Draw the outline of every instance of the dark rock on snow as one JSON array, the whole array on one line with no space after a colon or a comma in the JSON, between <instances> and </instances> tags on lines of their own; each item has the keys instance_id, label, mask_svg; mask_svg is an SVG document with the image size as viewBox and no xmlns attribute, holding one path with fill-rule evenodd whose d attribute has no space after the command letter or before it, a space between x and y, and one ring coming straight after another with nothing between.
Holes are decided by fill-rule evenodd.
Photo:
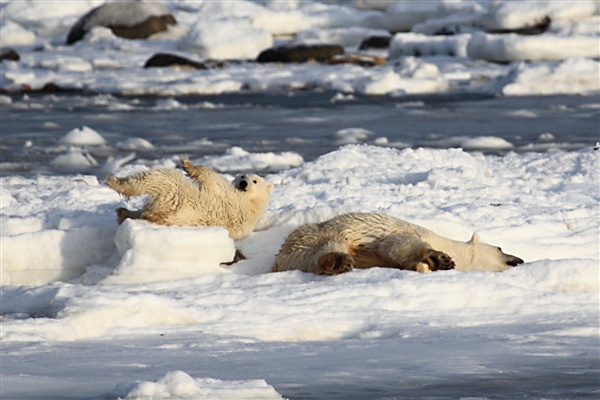
<instances>
[{"instance_id":1,"label":"dark rock on snow","mask_svg":"<svg viewBox=\"0 0 600 400\"><path fill-rule=\"evenodd\" d=\"M208 69L226 66L226 62L222 61L216 61L198 62L178 55L166 53L156 53L149 58L144 64L144 68L171 67L179 67L195 69Z\"/></svg>"},{"instance_id":2,"label":"dark rock on snow","mask_svg":"<svg viewBox=\"0 0 600 400\"><path fill-rule=\"evenodd\" d=\"M107 27L117 36L129 39L143 39L153 34L167 30L169 25L175 25L176 21L163 4L158 2L136 1L120 1L108 3L93 9L79 19L72 27L67 35L66 44L72 44L82 39L89 30L95 27Z\"/></svg>"},{"instance_id":3,"label":"dark rock on snow","mask_svg":"<svg viewBox=\"0 0 600 400\"><path fill-rule=\"evenodd\" d=\"M371 36L363 39L359 46L359 50L376 49L384 49L389 47L391 39L391 36Z\"/></svg>"},{"instance_id":4,"label":"dark rock on snow","mask_svg":"<svg viewBox=\"0 0 600 400\"><path fill-rule=\"evenodd\" d=\"M10 48L1 48L0 51L0 61L19 61L20 59L20 55L14 50Z\"/></svg>"},{"instance_id":5,"label":"dark rock on snow","mask_svg":"<svg viewBox=\"0 0 600 400\"><path fill-rule=\"evenodd\" d=\"M271 48L261 52L257 58L257 62L262 63L276 62L291 63L300 63L312 61L321 62L327 62L334 56L344 54L344 47L337 45L298 45L296 46L284 46Z\"/></svg>"}]
</instances>

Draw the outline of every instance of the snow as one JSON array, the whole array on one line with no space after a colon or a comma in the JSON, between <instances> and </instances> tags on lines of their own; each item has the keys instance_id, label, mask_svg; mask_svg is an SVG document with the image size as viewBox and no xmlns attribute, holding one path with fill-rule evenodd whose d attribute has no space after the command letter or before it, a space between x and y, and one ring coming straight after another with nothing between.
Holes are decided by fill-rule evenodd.
<instances>
[{"instance_id":1,"label":"snow","mask_svg":"<svg viewBox=\"0 0 600 400\"><path fill-rule=\"evenodd\" d=\"M263 380L226 382L216 379L207 378L195 380L185 372L179 371L170 371L155 382L126 381L119 383L111 395L125 400L132 399L142 399L149 398L158 400L171 398L201 400L221 399L258 400L279 400L283 398L277 392Z\"/></svg>"},{"instance_id":2,"label":"snow","mask_svg":"<svg viewBox=\"0 0 600 400\"><path fill-rule=\"evenodd\" d=\"M235 242L219 227L161 227L142 221L116 222L116 207L140 208L144 198L123 199L102 182L107 174L125 175L154 168L176 168L178 157L164 157L141 132L114 145L123 151L151 151L154 159L136 159L134 153L113 158L104 133L85 125L71 130L45 149L62 175L0 176L0 310L2 326L1 397L13 399L270 399L471 398L594 399L598 397L600 280L599 151L590 147L575 152L513 153L511 142L498 136L440 137L438 144L456 149L405 149L365 127L351 126L331 132L331 138L340 148L309 162L293 151L253 153L240 146L193 160L221 171L228 180L239 171L256 171L275 185L269 205L251 236ZM191 105L168 96L304 90L333 91L332 102L354 101L354 95L397 96L455 92L513 96L600 93L600 4L595 1L431 1L363 0L322 2L305 0L224 2L185 0L139 3L139 13L121 15L130 22L147 12L170 11L179 24L147 40L125 40L98 26L72 47L64 44L67 33L81 16L106 2L99 0L62 1L6 0L0 6L1 47L12 47L22 56L19 62L2 61L0 105L21 104L5 92L42 89L48 83L85 93L102 94L93 100L113 111L126 106L117 96L160 96L155 109L194 112L194 107L219 108L219 100ZM299 272L270 273L274 257L287 234L300 225L355 211L387 213L421 225L449 238L467 241L476 230L482 239L524 259L524 265L499 273L444 271L425 275L378 267L327 278ZM391 37L390 48L365 51L389 59L376 68L350 64L258 64L251 61L263 48L287 43L337 43L353 54L361 40L371 35ZM200 61L210 58L230 60L222 67L195 71L175 68L142 69L147 58L158 52L174 53ZM531 36L497 32L530 27L547 17L552 21L546 32ZM536 114L524 108L506 118L533 118ZM227 266L237 248L247 259ZM554 137L548 131L540 134L541 148ZM484 150L508 151L503 157L478 153ZM201 147L213 144L200 136L191 144ZM425 103L409 103L419 113ZM29 105L45 111L43 101ZM360 145L366 139L379 146ZM599 107L590 101L590 113ZM435 32L457 33L438 37Z\"/></svg>"},{"instance_id":3,"label":"snow","mask_svg":"<svg viewBox=\"0 0 600 400\"><path fill-rule=\"evenodd\" d=\"M599 38L595 37L581 37L577 36L563 37L549 34L537 37L533 36L524 38L515 34L504 35L500 36L495 35L475 34L467 46L467 51L471 57L501 62L525 60L538 61L555 61L570 58L586 57L593 58L600 56Z\"/></svg>"},{"instance_id":4,"label":"snow","mask_svg":"<svg viewBox=\"0 0 600 400\"><path fill-rule=\"evenodd\" d=\"M545 17L549 17L553 21L575 21L584 19L598 13L600 7L597 2L558 2L548 0L535 2L521 1L514 1L500 2L496 4L487 12L482 16L481 23L488 28L498 30L517 29L533 25L532 22L537 22L542 21Z\"/></svg>"},{"instance_id":5,"label":"snow","mask_svg":"<svg viewBox=\"0 0 600 400\"><path fill-rule=\"evenodd\" d=\"M103 137L97 132L91 128L85 126L81 126L83 127L73 129L59 139L59 143L63 144L79 146L87 145L94 146L98 145L102 145L106 143Z\"/></svg>"},{"instance_id":6,"label":"snow","mask_svg":"<svg viewBox=\"0 0 600 400\"><path fill-rule=\"evenodd\" d=\"M4 63L0 78L2 89L16 91L26 88L40 89L50 82L64 89L124 95L162 95L215 94L248 91L319 89L338 91L343 94L396 95L457 91L482 91L505 96L545 93L550 94L598 92L600 7L596 1L563 2L549 1L381 1L328 2L308 1L266 1L206 2L167 0L161 3L145 1L125 9L106 7L102 18L134 23L145 16L170 12L179 24L146 40L129 40L115 37L109 29L96 26L79 42L72 46L63 44L69 28L85 13L105 3L98 1L65 2L61 7L38 1L11 0L3 2L0 23L2 46L13 46L21 56L21 61ZM356 50L361 40L370 36L394 36L389 50L366 50L369 55L388 56L388 63L373 68L343 65L324 65L312 63L297 65L259 65L253 61L261 51L273 46L297 43L336 43L345 47L348 54L362 55ZM233 60L217 69L184 71L177 69L141 70L145 61L158 52L174 53L199 61L210 59ZM574 59L582 59L592 66L573 73L567 84L547 85L543 71L535 69L524 75L516 75L512 72L522 61L536 61L550 68L560 61L569 66ZM441 73L427 81L403 67L415 55L424 61L418 66L428 73L433 65ZM543 21L545 17L550 17L550 26L546 32L531 36L513 34L509 30L531 27ZM436 36L436 32L455 32L459 34L451 36ZM505 89L518 81L519 91ZM457 63L449 63L448 58L458 59ZM103 21L89 21L94 26Z\"/></svg>"},{"instance_id":7,"label":"snow","mask_svg":"<svg viewBox=\"0 0 600 400\"><path fill-rule=\"evenodd\" d=\"M115 237L115 244L121 260L111 275L106 278L105 282L118 283L144 283L154 281L163 281L184 279L207 273L220 273L220 264L232 261L235 253L234 243L225 228L215 227L172 227L156 226L146 221L126 220L117 230Z\"/></svg>"},{"instance_id":8,"label":"snow","mask_svg":"<svg viewBox=\"0 0 600 400\"><path fill-rule=\"evenodd\" d=\"M184 341L192 337L219 338L215 344L235 353L238 340L259 344L361 341L406 341L441 329L492 330L501 335L517 326L528 327L509 341L535 343L542 339L563 354L570 354L570 338L584 341L586 354L598 354L599 254L598 186L600 166L598 151L587 149L576 152L508 154L504 157L486 156L461 150L392 149L363 145L347 145L314 161L264 177L275 186L268 209L252 235L234 244L248 259L229 266L220 263L233 259L234 243L222 228L155 226L144 221L128 221L118 227L113 209L125 205L139 206L135 199L127 202L92 176L2 177L2 287L1 292L3 352L36 352L37 343L53 348L63 342L118 341L126 337L142 343L152 334L178 335ZM465 241L477 230L483 241L502 246L504 251L524 258L526 264L500 273L446 271L423 275L414 272L374 268L326 278L299 272L269 273L274 256L286 235L301 223L319 221L350 211L384 212L418 223L448 237ZM233 379L221 369L199 376L191 359L166 370L155 369L141 380L111 375L102 379L104 393L123 398L253 398L277 398L286 395L272 385L273 372ZM5 393L16 393L18 363L3 361L3 386ZM442 351L460 342L459 338L431 342L432 351ZM337 133L342 140L370 134L366 131L353 130ZM476 146L503 146L491 137ZM41 369L38 373L60 378L60 372ZM129 165L122 172L148 167ZM169 159L156 164L173 166ZM488 340L473 335L475 343ZM70 393L82 389L85 380ZM244 153L250 166L252 156Z\"/></svg>"},{"instance_id":9,"label":"snow","mask_svg":"<svg viewBox=\"0 0 600 400\"><path fill-rule=\"evenodd\" d=\"M249 25L245 27L240 23L225 21L218 21L211 23L203 23L193 26L178 48L182 50L187 50L195 54L200 58L219 59L255 59L263 51L273 46L273 37L267 30L253 27Z\"/></svg>"}]
</instances>

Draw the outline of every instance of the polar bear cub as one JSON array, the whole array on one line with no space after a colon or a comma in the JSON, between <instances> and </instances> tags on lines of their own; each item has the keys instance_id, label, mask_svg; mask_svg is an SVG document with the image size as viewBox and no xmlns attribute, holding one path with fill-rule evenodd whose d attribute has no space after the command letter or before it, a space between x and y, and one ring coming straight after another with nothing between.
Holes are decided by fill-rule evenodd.
<instances>
[{"instance_id":1,"label":"polar bear cub","mask_svg":"<svg viewBox=\"0 0 600 400\"><path fill-rule=\"evenodd\" d=\"M273 185L254 174L237 175L231 184L223 177L208 167L193 165L189 160L183 159L181 163L183 169L193 181L185 177L180 171L163 169L145 172L122 178L109 176L106 181L107 185L119 193L128 197L143 195L148 195L143 209L134 211L123 208L117 210L118 222L122 223L127 218L141 218L162 225L201 226L220 226L228 229L231 239L240 239L250 234L267 206Z\"/></svg>"},{"instance_id":2,"label":"polar bear cub","mask_svg":"<svg viewBox=\"0 0 600 400\"><path fill-rule=\"evenodd\" d=\"M466 243L444 238L425 228L388 215L368 213L351 213L338 216L318 224L311 223L300 226L287 237L276 256L272 272L296 270L325 275L333 275L347 272L355 268L385 267L424 272L449 269L499 271L521 264L523 260L515 256L503 253L500 248L481 242L476 234Z\"/></svg>"}]
</instances>

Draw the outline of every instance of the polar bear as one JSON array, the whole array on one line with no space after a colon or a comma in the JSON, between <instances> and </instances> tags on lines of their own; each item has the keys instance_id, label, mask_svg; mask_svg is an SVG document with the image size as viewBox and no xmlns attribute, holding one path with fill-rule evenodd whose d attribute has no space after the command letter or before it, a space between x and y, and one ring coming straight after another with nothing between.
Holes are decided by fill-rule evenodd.
<instances>
[{"instance_id":1,"label":"polar bear","mask_svg":"<svg viewBox=\"0 0 600 400\"><path fill-rule=\"evenodd\" d=\"M341 215L324 222L316 224L312 223L300 226L287 237L276 256L272 271L298 270L324 275L334 275L350 271L354 268L386 267L425 272L449 269L499 271L521 264L523 260L515 256L503 253L500 248L481 242L476 234L466 243L445 238L425 228L388 215L369 213L351 213Z\"/></svg>"},{"instance_id":2,"label":"polar bear","mask_svg":"<svg viewBox=\"0 0 600 400\"><path fill-rule=\"evenodd\" d=\"M127 218L141 218L162 225L201 226L220 226L227 229L231 238L235 240L240 239L250 234L266 208L273 185L254 174L237 175L231 184L223 177L208 167L193 165L187 158L181 161L182 168L194 182L184 176L180 171L163 169L149 171L122 178L109 176L106 181L107 185L119 193L126 196L148 195L143 209L134 211L123 208L117 210L118 222L122 223Z\"/></svg>"}]
</instances>

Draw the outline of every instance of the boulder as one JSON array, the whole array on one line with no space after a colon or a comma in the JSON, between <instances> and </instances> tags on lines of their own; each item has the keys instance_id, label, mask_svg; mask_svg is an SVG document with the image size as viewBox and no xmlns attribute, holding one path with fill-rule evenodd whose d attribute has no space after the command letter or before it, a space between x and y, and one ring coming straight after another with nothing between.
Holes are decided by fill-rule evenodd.
<instances>
[{"instance_id":1,"label":"boulder","mask_svg":"<svg viewBox=\"0 0 600 400\"><path fill-rule=\"evenodd\" d=\"M322 62L329 62L334 56L344 54L344 47L337 45L330 45L325 44L321 45L306 45L288 46L274 47L266 50L260 53L256 62L263 63L275 62L290 63L302 63L311 61Z\"/></svg>"},{"instance_id":2,"label":"boulder","mask_svg":"<svg viewBox=\"0 0 600 400\"><path fill-rule=\"evenodd\" d=\"M20 55L14 50L10 48L1 48L0 51L0 62L5 61L19 61L20 59Z\"/></svg>"},{"instance_id":3,"label":"boulder","mask_svg":"<svg viewBox=\"0 0 600 400\"><path fill-rule=\"evenodd\" d=\"M207 65L199 62L188 59L184 57L173 54L165 53L158 53L151 56L145 63L144 68L176 67L181 67L195 69L208 69Z\"/></svg>"},{"instance_id":4,"label":"boulder","mask_svg":"<svg viewBox=\"0 0 600 400\"><path fill-rule=\"evenodd\" d=\"M129 39L144 39L155 33L166 31L169 25L174 25L177 23L175 19L164 5L158 2L134 1L121 1L108 3L93 9L80 18L72 27L67 35L66 44L72 44L82 39L88 31L95 27L104 27L108 28L117 36Z\"/></svg>"},{"instance_id":5,"label":"boulder","mask_svg":"<svg viewBox=\"0 0 600 400\"><path fill-rule=\"evenodd\" d=\"M376 49L385 49L389 47L391 39L391 36L371 36L366 38L361 42L359 46L359 50Z\"/></svg>"}]
</instances>

